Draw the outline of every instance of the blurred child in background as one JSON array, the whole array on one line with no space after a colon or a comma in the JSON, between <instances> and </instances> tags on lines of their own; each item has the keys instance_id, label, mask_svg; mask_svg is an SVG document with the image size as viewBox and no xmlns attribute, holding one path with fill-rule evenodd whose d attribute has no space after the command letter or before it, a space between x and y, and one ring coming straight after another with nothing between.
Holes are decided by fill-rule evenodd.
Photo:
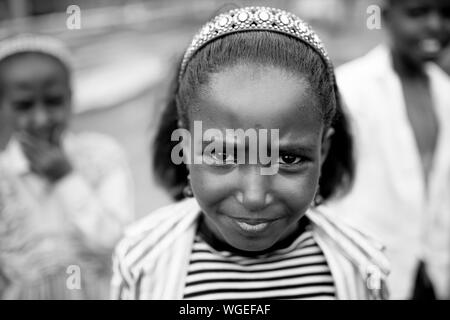
<instances>
[{"instance_id":1,"label":"blurred child in background","mask_svg":"<svg viewBox=\"0 0 450 320\"><path fill-rule=\"evenodd\" d=\"M450 40L450 2L442 0L387 0L383 8L384 25L389 34L389 42L374 49L364 56L337 69L337 80L344 99L349 108L355 128L357 159L356 181L352 192L343 200L335 203L336 214L343 216L353 224L374 234L387 246L387 254L392 264L392 272L388 281L392 298L405 299L448 298L450 291L450 173L450 83L448 75L435 64Z\"/></svg>"},{"instance_id":2,"label":"blurred child in background","mask_svg":"<svg viewBox=\"0 0 450 320\"><path fill-rule=\"evenodd\" d=\"M116 241L120 236L124 225L133 219L133 198L131 177L125 157L120 147L108 137L93 133L73 134L68 131L72 103L71 76L71 57L64 45L55 39L34 35L24 35L2 41L0 45L0 109L10 113L14 134L5 149L0 153L0 168L7 177L4 181L1 195L4 203L0 216L0 272L8 281L2 299L100 299L109 297L110 255Z\"/></svg>"}]
</instances>

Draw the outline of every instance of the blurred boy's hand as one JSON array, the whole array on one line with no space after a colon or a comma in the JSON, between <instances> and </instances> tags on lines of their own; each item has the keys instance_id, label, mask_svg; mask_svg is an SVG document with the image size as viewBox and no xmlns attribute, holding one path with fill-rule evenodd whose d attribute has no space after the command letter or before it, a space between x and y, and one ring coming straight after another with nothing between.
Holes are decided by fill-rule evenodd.
<instances>
[{"instance_id":1,"label":"blurred boy's hand","mask_svg":"<svg viewBox=\"0 0 450 320\"><path fill-rule=\"evenodd\" d=\"M36 138L23 132L19 137L23 151L30 163L30 167L33 172L44 177L48 180L53 183L59 180L70 173L73 169L71 164L58 141L52 142L54 143L45 140Z\"/></svg>"}]
</instances>

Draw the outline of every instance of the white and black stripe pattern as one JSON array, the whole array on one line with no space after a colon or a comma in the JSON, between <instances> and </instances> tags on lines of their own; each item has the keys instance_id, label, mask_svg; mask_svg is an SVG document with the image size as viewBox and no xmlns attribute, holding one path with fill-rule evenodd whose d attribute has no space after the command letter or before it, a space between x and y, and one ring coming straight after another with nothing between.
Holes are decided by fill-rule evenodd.
<instances>
[{"instance_id":1,"label":"white and black stripe pattern","mask_svg":"<svg viewBox=\"0 0 450 320\"><path fill-rule=\"evenodd\" d=\"M289 247L256 257L248 257L225 251L217 251L206 242L201 236L197 235L193 246L185 285L184 294L184 299L334 299L336 295L333 279L324 254L314 239L310 231L304 231Z\"/></svg>"}]
</instances>

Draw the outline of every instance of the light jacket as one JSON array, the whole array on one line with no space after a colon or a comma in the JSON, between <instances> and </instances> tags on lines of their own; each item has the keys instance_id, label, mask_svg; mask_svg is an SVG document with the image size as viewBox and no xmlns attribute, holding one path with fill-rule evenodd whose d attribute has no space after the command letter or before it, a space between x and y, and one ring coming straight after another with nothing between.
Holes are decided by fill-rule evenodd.
<instances>
[{"instance_id":1,"label":"light jacket","mask_svg":"<svg viewBox=\"0 0 450 320\"><path fill-rule=\"evenodd\" d=\"M341 218L353 226L380 240L387 247L386 254L391 264L391 272L388 282L392 299L410 299L414 283L419 259L425 260L428 272L439 298L450 298L450 85L450 78L437 66L431 63L425 67L429 79L433 106L423 106L434 108L439 126L439 134L427 186L424 181L421 158L407 112L400 79L393 69L391 55L389 49L382 45L374 49L364 56L340 67L336 71L338 84L344 100L348 108L355 138L355 148L357 152L357 167L355 180L352 191L344 198L329 208Z\"/></svg>"},{"instance_id":2,"label":"light jacket","mask_svg":"<svg viewBox=\"0 0 450 320\"><path fill-rule=\"evenodd\" d=\"M129 228L124 239L117 246L114 261L114 273L112 281L112 299L182 299L189 259L201 211L196 199L190 198L160 209L146 217L135 225ZM382 246L378 243L335 219L330 217L323 211L315 209L306 213L312 224L313 236L323 251L334 279L338 299L379 299L386 298L387 293L385 281L389 271L388 263L382 252Z\"/></svg>"}]
</instances>

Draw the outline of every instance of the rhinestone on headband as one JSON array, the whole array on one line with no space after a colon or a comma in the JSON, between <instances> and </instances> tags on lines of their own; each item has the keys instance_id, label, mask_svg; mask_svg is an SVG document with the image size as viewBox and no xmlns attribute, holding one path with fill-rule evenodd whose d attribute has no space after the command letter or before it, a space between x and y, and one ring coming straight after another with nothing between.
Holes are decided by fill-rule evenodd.
<instances>
[{"instance_id":1,"label":"rhinestone on headband","mask_svg":"<svg viewBox=\"0 0 450 320\"><path fill-rule=\"evenodd\" d=\"M209 22L204 25L201 29L194 37L191 44L186 51L182 61L179 77L180 82L188 63L195 53L206 44L218 38L228 34L246 31L269 31L281 33L294 37L309 45L318 52L328 67L331 80L334 82L334 74L332 64L322 42L309 25L305 22L293 14L279 9L266 7L246 7L244 8L234 9L226 13L218 15Z\"/></svg>"}]
</instances>

